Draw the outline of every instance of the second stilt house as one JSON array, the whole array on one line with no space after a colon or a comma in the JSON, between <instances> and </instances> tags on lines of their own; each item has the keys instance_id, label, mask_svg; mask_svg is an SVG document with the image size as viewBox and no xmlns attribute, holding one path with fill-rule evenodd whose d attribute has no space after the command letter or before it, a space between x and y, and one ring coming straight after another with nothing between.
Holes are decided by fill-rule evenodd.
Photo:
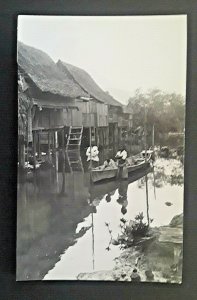
<instances>
[{"instance_id":1,"label":"second stilt house","mask_svg":"<svg viewBox=\"0 0 197 300\"><path fill-rule=\"evenodd\" d=\"M104 92L93 79L86 71L80 68L64 62L63 63L60 59L57 63L58 68L68 77L74 81L84 92L88 94L90 101L85 103L78 103L79 111L83 115L78 114L77 118L79 121L81 116L82 120L82 123L84 127L84 131L85 143L89 144L88 140L89 136L88 131L91 126L91 137L93 142L100 146L111 145L117 144L121 142L124 137L123 134L125 128L129 128L131 125L130 118L128 118L129 113L124 114L123 105L112 97L108 92Z\"/></svg>"}]
</instances>

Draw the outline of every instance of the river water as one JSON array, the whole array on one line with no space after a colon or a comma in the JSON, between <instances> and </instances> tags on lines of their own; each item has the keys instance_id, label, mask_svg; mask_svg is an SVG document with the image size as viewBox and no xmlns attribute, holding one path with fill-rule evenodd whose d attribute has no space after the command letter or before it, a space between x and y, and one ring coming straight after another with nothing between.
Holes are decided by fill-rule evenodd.
<instances>
[{"instance_id":1,"label":"river water","mask_svg":"<svg viewBox=\"0 0 197 300\"><path fill-rule=\"evenodd\" d=\"M85 167L80 171L71 172L66 164L66 171L50 169L37 171L32 177L19 180L18 187L17 232L17 280L26 280L42 279L47 280L75 280L80 273L113 269L114 259L120 255L122 250L117 246L109 245L111 234L115 239L120 233L120 219L133 220L138 213L143 212L145 222L147 218L147 212L152 220L152 226L168 225L173 217L183 212L183 165L177 160L157 159L155 165L154 172L149 169L126 181L114 181L101 184L91 185L88 172ZM147 177L147 187L145 181Z\"/></svg>"}]
</instances>

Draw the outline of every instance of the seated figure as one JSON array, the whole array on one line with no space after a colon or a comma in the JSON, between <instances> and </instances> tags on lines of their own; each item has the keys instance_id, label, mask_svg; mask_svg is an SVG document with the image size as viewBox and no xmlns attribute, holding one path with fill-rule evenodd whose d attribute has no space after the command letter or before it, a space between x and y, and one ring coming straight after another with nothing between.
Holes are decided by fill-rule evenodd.
<instances>
[{"instance_id":1,"label":"seated figure","mask_svg":"<svg viewBox=\"0 0 197 300\"><path fill-rule=\"evenodd\" d=\"M112 159L107 159L105 162L104 160L103 169L109 168L109 169L113 168L117 168L117 166L114 160Z\"/></svg>"}]
</instances>

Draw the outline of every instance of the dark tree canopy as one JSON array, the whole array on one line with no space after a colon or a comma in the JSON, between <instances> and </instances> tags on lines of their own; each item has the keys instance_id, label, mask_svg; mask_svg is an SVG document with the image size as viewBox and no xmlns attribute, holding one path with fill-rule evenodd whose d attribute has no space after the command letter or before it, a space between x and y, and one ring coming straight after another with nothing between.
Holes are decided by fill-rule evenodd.
<instances>
[{"instance_id":1,"label":"dark tree canopy","mask_svg":"<svg viewBox=\"0 0 197 300\"><path fill-rule=\"evenodd\" d=\"M150 136L154 124L155 130L155 141L157 142L161 136L170 133L179 133L184 131L185 107L185 99L180 95L173 93L166 93L158 89L149 90L148 92L144 93L139 89L135 90L135 95L128 100L128 107L132 110L133 114L133 128L134 130L140 126L144 126L145 120L145 111L146 109L147 131L147 135Z\"/></svg>"}]
</instances>

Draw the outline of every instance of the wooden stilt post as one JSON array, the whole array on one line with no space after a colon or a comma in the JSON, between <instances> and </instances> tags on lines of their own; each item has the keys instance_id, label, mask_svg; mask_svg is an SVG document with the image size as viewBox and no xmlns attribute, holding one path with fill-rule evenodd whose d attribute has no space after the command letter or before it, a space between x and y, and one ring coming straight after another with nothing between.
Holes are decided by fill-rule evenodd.
<instances>
[{"instance_id":1,"label":"wooden stilt post","mask_svg":"<svg viewBox=\"0 0 197 300\"><path fill-rule=\"evenodd\" d=\"M55 131L53 131L52 134L52 151L54 157L55 151Z\"/></svg>"},{"instance_id":2,"label":"wooden stilt post","mask_svg":"<svg viewBox=\"0 0 197 300\"><path fill-rule=\"evenodd\" d=\"M38 158L40 159L41 158L41 154L40 141L40 133L38 130Z\"/></svg>"},{"instance_id":3,"label":"wooden stilt post","mask_svg":"<svg viewBox=\"0 0 197 300\"><path fill-rule=\"evenodd\" d=\"M109 126L107 126L106 139L106 143L109 147Z\"/></svg>"},{"instance_id":4,"label":"wooden stilt post","mask_svg":"<svg viewBox=\"0 0 197 300\"><path fill-rule=\"evenodd\" d=\"M118 144L118 125L119 124L115 123L115 138L114 142L117 146Z\"/></svg>"},{"instance_id":5,"label":"wooden stilt post","mask_svg":"<svg viewBox=\"0 0 197 300\"><path fill-rule=\"evenodd\" d=\"M98 128L96 126L95 129L95 139L97 147L98 145L98 135L97 137L98 132Z\"/></svg>"},{"instance_id":6,"label":"wooden stilt post","mask_svg":"<svg viewBox=\"0 0 197 300\"><path fill-rule=\"evenodd\" d=\"M65 150L65 141L64 128L62 130L62 150L66 151Z\"/></svg>"},{"instance_id":7,"label":"wooden stilt post","mask_svg":"<svg viewBox=\"0 0 197 300\"><path fill-rule=\"evenodd\" d=\"M36 131L34 131L33 134L33 155L34 169L36 168Z\"/></svg>"},{"instance_id":8,"label":"wooden stilt post","mask_svg":"<svg viewBox=\"0 0 197 300\"><path fill-rule=\"evenodd\" d=\"M48 132L48 160L51 161L50 150L50 129Z\"/></svg>"},{"instance_id":9,"label":"wooden stilt post","mask_svg":"<svg viewBox=\"0 0 197 300\"><path fill-rule=\"evenodd\" d=\"M22 164L23 169L25 166L25 140L23 135L22 137L22 154L21 152L22 156L22 162L21 160Z\"/></svg>"},{"instance_id":10,"label":"wooden stilt post","mask_svg":"<svg viewBox=\"0 0 197 300\"><path fill-rule=\"evenodd\" d=\"M92 152L92 137L91 126L90 124L89 131L89 138L90 152L90 171L92 168L92 154L91 156Z\"/></svg>"},{"instance_id":11,"label":"wooden stilt post","mask_svg":"<svg viewBox=\"0 0 197 300\"><path fill-rule=\"evenodd\" d=\"M56 190L58 194L59 191L59 181L58 166L58 154L59 154L56 150L55 152L55 158L54 156L55 160L55 172L56 186Z\"/></svg>"},{"instance_id":12,"label":"wooden stilt post","mask_svg":"<svg viewBox=\"0 0 197 300\"><path fill-rule=\"evenodd\" d=\"M20 135L22 136L19 136L18 149L18 156L19 166L23 168L25 167L25 145L24 136Z\"/></svg>"},{"instance_id":13,"label":"wooden stilt post","mask_svg":"<svg viewBox=\"0 0 197 300\"><path fill-rule=\"evenodd\" d=\"M21 136L18 136L18 159L19 167L21 167L21 163L22 159L21 158L21 149L22 151L21 142Z\"/></svg>"},{"instance_id":14,"label":"wooden stilt post","mask_svg":"<svg viewBox=\"0 0 197 300\"><path fill-rule=\"evenodd\" d=\"M102 126L102 141L103 147L105 145L104 138L104 128Z\"/></svg>"},{"instance_id":15,"label":"wooden stilt post","mask_svg":"<svg viewBox=\"0 0 197 300\"><path fill-rule=\"evenodd\" d=\"M119 127L118 130L118 144L121 144L122 140L121 135L121 127Z\"/></svg>"},{"instance_id":16,"label":"wooden stilt post","mask_svg":"<svg viewBox=\"0 0 197 300\"><path fill-rule=\"evenodd\" d=\"M62 189L61 193L64 194L65 192L65 130L63 127L62 132L62 159L63 157L62 162L63 165L62 166Z\"/></svg>"},{"instance_id":17,"label":"wooden stilt post","mask_svg":"<svg viewBox=\"0 0 197 300\"><path fill-rule=\"evenodd\" d=\"M100 139L99 132L100 130L98 126L97 128L97 145L99 148L100 144Z\"/></svg>"},{"instance_id":18,"label":"wooden stilt post","mask_svg":"<svg viewBox=\"0 0 197 300\"><path fill-rule=\"evenodd\" d=\"M57 131L55 131L54 136L55 151L58 147L58 136Z\"/></svg>"}]
</instances>

